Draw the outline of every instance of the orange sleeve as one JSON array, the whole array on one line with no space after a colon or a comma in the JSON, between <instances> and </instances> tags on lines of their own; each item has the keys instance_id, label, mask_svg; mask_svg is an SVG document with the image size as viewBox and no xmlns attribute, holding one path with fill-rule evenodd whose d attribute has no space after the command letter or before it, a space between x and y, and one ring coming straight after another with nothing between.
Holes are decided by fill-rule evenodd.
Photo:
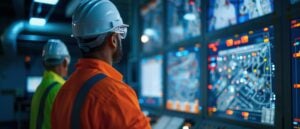
<instances>
[{"instance_id":1,"label":"orange sleeve","mask_svg":"<svg viewBox=\"0 0 300 129\"><path fill-rule=\"evenodd\" d=\"M105 107L109 107L110 108L100 109L103 111L98 115L102 116L104 121L100 128L111 129L151 129L149 122L145 115L142 112L139 106L138 101L136 96L132 90L128 88L124 88L126 89L121 89L116 93L112 97L110 100L105 103Z\"/></svg>"}]
</instances>

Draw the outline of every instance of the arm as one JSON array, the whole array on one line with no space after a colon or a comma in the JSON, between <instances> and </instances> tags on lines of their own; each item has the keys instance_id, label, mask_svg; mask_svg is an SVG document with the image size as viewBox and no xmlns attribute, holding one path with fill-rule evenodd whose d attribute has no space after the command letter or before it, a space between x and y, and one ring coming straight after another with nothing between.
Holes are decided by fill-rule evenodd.
<instances>
[{"instance_id":1,"label":"arm","mask_svg":"<svg viewBox=\"0 0 300 129\"><path fill-rule=\"evenodd\" d=\"M113 95L111 99L105 103L105 107L108 107L106 108L102 108L101 111L102 117L106 118L106 121L104 118L105 121L102 128L111 129L151 129L149 122L145 115L144 115L140 109L137 98L135 94L132 90L128 88L124 88L124 89L117 90L119 91L114 95Z\"/></svg>"}]
</instances>

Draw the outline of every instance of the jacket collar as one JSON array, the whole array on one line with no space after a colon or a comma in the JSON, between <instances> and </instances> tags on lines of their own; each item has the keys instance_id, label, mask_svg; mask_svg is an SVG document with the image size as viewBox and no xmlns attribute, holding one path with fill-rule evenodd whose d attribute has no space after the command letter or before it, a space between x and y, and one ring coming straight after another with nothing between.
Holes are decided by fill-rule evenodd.
<instances>
[{"instance_id":1,"label":"jacket collar","mask_svg":"<svg viewBox=\"0 0 300 129\"><path fill-rule=\"evenodd\" d=\"M120 73L114 68L109 64L101 60L97 59L79 59L78 63L76 65L77 68L80 69L87 69L85 68L92 69L96 69L103 73L104 74L119 81L122 81L123 79L123 75Z\"/></svg>"},{"instance_id":2,"label":"jacket collar","mask_svg":"<svg viewBox=\"0 0 300 129\"><path fill-rule=\"evenodd\" d=\"M44 77L46 79L53 80L57 82L62 84L66 82L65 81L63 78L64 77L62 77L56 73L52 71L47 70L45 71L44 72L43 78Z\"/></svg>"}]
</instances>

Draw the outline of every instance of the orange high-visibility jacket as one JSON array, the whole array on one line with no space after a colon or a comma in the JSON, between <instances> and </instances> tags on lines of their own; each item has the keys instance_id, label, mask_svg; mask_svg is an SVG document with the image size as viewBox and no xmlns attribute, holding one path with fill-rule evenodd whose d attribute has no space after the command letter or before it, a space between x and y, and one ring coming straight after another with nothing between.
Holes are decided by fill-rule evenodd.
<instances>
[{"instance_id":1,"label":"orange high-visibility jacket","mask_svg":"<svg viewBox=\"0 0 300 129\"><path fill-rule=\"evenodd\" d=\"M85 82L92 77L97 74L102 73L108 77L102 80L97 82L91 89L85 99L83 109L82 107L80 115L81 125L81 129L149 129L151 128L148 120L141 110L135 92L127 85L122 81L122 75L110 65L100 60L92 59L80 59L76 66L76 70L66 82L60 90L55 100L53 107L51 119L52 129L70 129L71 125L71 114L74 101L78 91Z\"/></svg>"}]
</instances>

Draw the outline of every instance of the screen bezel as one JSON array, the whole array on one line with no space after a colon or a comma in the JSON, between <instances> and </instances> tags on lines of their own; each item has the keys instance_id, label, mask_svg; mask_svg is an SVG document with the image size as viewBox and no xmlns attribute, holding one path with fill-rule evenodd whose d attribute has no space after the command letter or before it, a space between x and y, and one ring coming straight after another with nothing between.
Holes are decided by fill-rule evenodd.
<instances>
[{"instance_id":1,"label":"screen bezel","mask_svg":"<svg viewBox=\"0 0 300 129\"><path fill-rule=\"evenodd\" d=\"M291 129L293 128L293 123L292 125L293 120L293 116L292 107L293 109L292 96L292 59L291 55L292 53L291 48L292 50L292 45L291 32L292 34L291 25L291 21L296 19L300 19L300 8L297 8L300 6L300 2L297 3L292 5L290 2L291 1L287 2L282 1L284 6L284 10L287 10L285 15L282 15L281 20L282 31L286 33L281 34L282 38L282 42L283 42L287 43L285 45L281 45L282 55L282 62L285 62L281 65L283 66L282 80L282 85L286 87L285 88L283 88L284 97L283 95L284 100L285 100L283 104L287 107L289 107L289 110L285 110L282 117L287 118L283 120L284 124L284 127Z\"/></svg>"},{"instance_id":2,"label":"screen bezel","mask_svg":"<svg viewBox=\"0 0 300 129\"><path fill-rule=\"evenodd\" d=\"M286 58L284 59L285 65L285 71L289 71L285 73L284 84L288 85L287 86L285 92L287 94L286 99L288 100L285 104L291 108L291 110L287 110L287 112L285 115L286 118L290 118L289 119L285 119L285 126L288 126L289 128L293 128L293 97L292 78L292 70L293 70L292 66L292 62L293 58L291 57L292 53L292 40L291 33L292 35L291 22L293 20L300 20L300 13L299 15L300 8L293 8L291 14L292 15L291 17L287 17L285 21L284 19L284 22L286 26L284 29L285 29L285 32L289 32L284 34L285 41L288 41L288 45L286 46L284 50L286 54L285 55ZM300 6L300 2L297 3L293 5L291 6L293 7Z\"/></svg>"},{"instance_id":3,"label":"screen bezel","mask_svg":"<svg viewBox=\"0 0 300 129\"><path fill-rule=\"evenodd\" d=\"M290 76L290 80L291 84L289 85L291 88L291 100L290 98L291 102L291 107L290 105L291 109L291 117L290 115L291 121L291 129L293 126L293 124L292 124L294 120L293 121L294 117L294 111L293 113L294 107L294 103L292 102L294 102L293 98L294 100L293 93L294 95L293 91L294 93L294 88L292 88L293 82L293 74L292 76L293 72L293 63L292 63L294 59L291 57L290 64L291 71ZM290 49L290 55L294 54L293 53L293 51L292 48L293 50L292 43L293 45L292 32L292 28L290 28L290 32L289 39L290 39L289 41L290 45L289 43ZM300 21L300 17L294 19L293 20L297 20L298 22ZM291 21L290 19L290 24L289 24L291 27L291 23L292 19Z\"/></svg>"}]
</instances>

